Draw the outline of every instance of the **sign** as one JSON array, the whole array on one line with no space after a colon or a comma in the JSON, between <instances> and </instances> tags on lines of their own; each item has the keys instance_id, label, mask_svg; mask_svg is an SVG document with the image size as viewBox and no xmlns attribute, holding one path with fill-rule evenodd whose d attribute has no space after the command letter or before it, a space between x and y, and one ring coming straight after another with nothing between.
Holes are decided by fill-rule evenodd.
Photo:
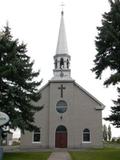
<instances>
[{"instance_id":1,"label":"sign","mask_svg":"<svg viewBox=\"0 0 120 160\"><path fill-rule=\"evenodd\" d=\"M9 117L6 113L0 112L0 126L1 126L5 124L9 121Z\"/></svg>"}]
</instances>

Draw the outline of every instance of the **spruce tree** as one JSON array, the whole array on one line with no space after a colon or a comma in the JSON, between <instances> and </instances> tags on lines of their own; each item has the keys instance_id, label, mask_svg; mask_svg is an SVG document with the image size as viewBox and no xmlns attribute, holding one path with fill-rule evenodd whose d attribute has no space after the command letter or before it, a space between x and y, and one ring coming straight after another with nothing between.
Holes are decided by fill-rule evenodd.
<instances>
[{"instance_id":1,"label":"spruce tree","mask_svg":"<svg viewBox=\"0 0 120 160\"><path fill-rule=\"evenodd\" d=\"M41 106L37 106L35 102L37 102L40 98L40 93L38 89L41 83L41 79L40 81L35 81L39 74L39 71L33 71L33 66L34 62L29 59L31 58L27 55L27 51L26 46L24 43L19 43L19 40L17 39L14 40L11 34L11 30L7 24L2 31L0 33L0 111L5 112L10 117L10 121L9 126L14 129L18 127L19 128L24 132L24 130L27 130L32 131L38 127L34 125L34 115L36 111L40 111L42 108Z\"/></svg>"},{"instance_id":2,"label":"spruce tree","mask_svg":"<svg viewBox=\"0 0 120 160\"><path fill-rule=\"evenodd\" d=\"M107 120L108 120L114 125L118 128L120 128L120 88L117 88L119 94L118 97L116 101L114 100L113 99L114 106L111 107L111 115L108 117L104 119Z\"/></svg>"},{"instance_id":3,"label":"spruce tree","mask_svg":"<svg viewBox=\"0 0 120 160\"><path fill-rule=\"evenodd\" d=\"M103 14L102 25L101 27L97 27L98 31L98 36L96 37L96 41L95 41L97 52L94 62L95 66L92 70L96 74L96 78L101 78L102 74L105 69L110 68L110 69L112 72L110 76L104 83L104 85L108 85L112 84L114 85L120 82L120 2L119 0L115 0L114 2L111 0L109 0L111 6L111 10L107 13L105 13Z\"/></svg>"},{"instance_id":4,"label":"spruce tree","mask_svg":"<svg viewBox=\"0 0 120 160\"><path fill-rule=\"evenodd\" d=\"M93 69L92 70L96 75L97 80L98 79L101 79L103 73L106 69L110 69L111 72L108 78L104 81L104 85L107 86L111 85L110 84L114 85L118 85L120 81L120 0L109 0L110 6L110 11L106 13L103 14L102 25L103 26L97 27L98 31L98 36L97 36L95 41L97 53L95 57L94 62L95 65ZM115 106L111 108L112 110L111 115L105 120L110 120L114 126L115 125L116 127L120 127L120 102L119 97L117 101L114 101ZM120 90L118 87L118 91Z\"/></svg>"}]
</instances>

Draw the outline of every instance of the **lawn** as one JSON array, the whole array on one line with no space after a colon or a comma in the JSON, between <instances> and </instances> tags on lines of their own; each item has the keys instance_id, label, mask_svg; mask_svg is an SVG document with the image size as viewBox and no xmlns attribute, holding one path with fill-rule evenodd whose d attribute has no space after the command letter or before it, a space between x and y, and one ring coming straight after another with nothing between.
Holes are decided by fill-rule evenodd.
<instances>
[{"instance_id":1,"label":"lawn","mask_svg":"<svg viewBox=\"0 0 120 160\"><path fill-rule=\"evenodd\" d=\"M72 160L120 160L120 149L116 148L106 148L102 149L93 149L81 151L77 151L71 152L70 153Z\"/></svg>"},{"instance_id":2,"label":"lawn","mask_svg":"<svg viewBox=\"0 0 120 160\"><path fill-rule=\"evenodd\" d=\"M40 153L36 152L32 152L30 153L26 152L28 153L24 152L26 153L20 152L18 153L4 153L4 157L3 160L47 160L50 154L50 152L38 152Z\"/></svg>"},{"instance_id":3,"label":"lawn","mask_svg":"<svg viewBox=\"0 0 120 160\"><path fill-rule=\"evenodd\" d=\"M77 151L71 151L70 153L72 160L120 160L120 148L106 148L102 149L92 149ZM30 153L26 152L21 152L17 153L4 153L4 157L3 160L47 160L50 154L50 152L28 152Z\"/></svg>"}]
</instances>

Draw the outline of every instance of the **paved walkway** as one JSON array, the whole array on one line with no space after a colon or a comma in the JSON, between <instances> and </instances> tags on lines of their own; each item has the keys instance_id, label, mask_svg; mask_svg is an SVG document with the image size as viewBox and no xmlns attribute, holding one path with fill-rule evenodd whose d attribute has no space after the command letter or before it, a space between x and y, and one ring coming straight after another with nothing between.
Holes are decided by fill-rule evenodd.
<instances>
[{"instance_id":1,"label":"paved walkway","mask_svg":"<svg viewBox=\"0 0 120 160\"><path fill-rule=\"evenodd\" d=\"M55 151L57 152L53 152L48 159L49 160L71 160L71 158L68 152L64 151L65 152L61 151Z\"/></svg>"}]
</instances>

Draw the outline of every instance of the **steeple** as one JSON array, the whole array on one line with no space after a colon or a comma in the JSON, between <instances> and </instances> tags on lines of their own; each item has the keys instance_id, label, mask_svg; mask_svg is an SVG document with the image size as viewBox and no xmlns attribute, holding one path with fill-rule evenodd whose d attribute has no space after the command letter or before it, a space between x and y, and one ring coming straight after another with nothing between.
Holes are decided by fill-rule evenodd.
<instances>
[{"instance_id":1,"label":"steeple","mask_svg":"<svg viewBox=\"0 0 120 160\"><path fill-rule=\"evenodd\" d=\"M66 36L64 21L64 14L63 9L61 13L61 18L59 31L58 40L57 44L56 53L54 57L54 71L53 69L54 77L53 76L52 80L72 80L71 75L70 64L70 60L71 58L69 54L68 53L67 43Z\"/></svg>"},{"instance_id":2,"label":"steeple","mask_svg":"<svg viewBox=\"0 0 120 160\"><path fill-rule=\"evenodd\" d=\"M61 19L59 31L58 41L56 50L56 54L67 54L68 53L67 42L65 29L64 20L64 13L62 9L61 15Z\"/></svg>"}]
</instances>

